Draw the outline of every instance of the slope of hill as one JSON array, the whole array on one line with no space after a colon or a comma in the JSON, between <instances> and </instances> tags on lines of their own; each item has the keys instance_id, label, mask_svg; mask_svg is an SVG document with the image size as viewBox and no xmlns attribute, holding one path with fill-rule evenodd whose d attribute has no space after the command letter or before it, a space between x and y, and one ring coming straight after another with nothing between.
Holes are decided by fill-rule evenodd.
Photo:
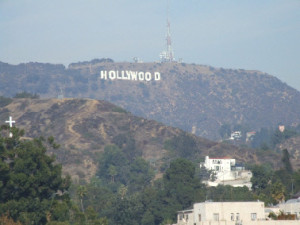
<instances>
[{"instance_id":1,"label":"slope of hill","mask_svg":"<svg viewBox=\"0 0 300 225\"><path fill-rule=\"evenodd\" d=\"M99 154L103 152L105 146L112 144L117 144L124 152L126 149L132 153L133 157L140 156L153 164L159 174L160 169L178 154L173 151L180 151L183 157L188 156L194 159L204 158L206 155L223 157L221 156L227 156L236 158L239 162L256 163L268 162L275 167L280 166L280 157L275 154L261 154L255 150L234 146L224 143L218 143L186 133L179 129L166 126L155 121L137 117L114 105L105 101L82 99L15 99L10 103L8 102L0 108L0 119L2 124L11 115L16 122L16 126L25 130L26 136L30 138L42 136L47 137L54 136L57 143L61 145L60 149L48 153L55 154L59 162L63 164L64 171L70 173L74 178L78 177L89 178L94 175L97 167L97 159ZM172 141L183 140L178 145L178 149L170 150L169 146Z\"/></svg>"},{"instance_id":2,"label":"slope of hill","mask_svg":"<svg viewBox=\"0 0 300 225\"><path fill-rule=\"evenodd\" d=\"M299 162L300 156L300 137L299 135L290 138L276 146L279 150L287 149L290 155L290 159L292 164L296 170L299 168L300 168L300 160Z\"/></svg>"},{"instance_id":3,"label":"slope of hill","mask_svg":"<svg viewBox=\"0 0 300 225\"><path fill-rule=\"evenodd\" d=\"M236 70L210 67L192 64L176 63L115 63L111 60L104 59L87 62L70 64L67 69L62 65L58 65L35 63L20 64L15 66L0 62L0 95L13 96L18 92L25 91L38 94L42 97L56 97L62 90L65 97L103 99L122 107L136 115L163 122L168 125L191 131L193 126L197 135L217 140L219 139L219 129L222 124L241 125L246 125L252 130L257 130L262 127L273 127L280 123L287 125L300 124L300 93L282 82L273 76L257 71ZM151 81L111 79L101 79L101 71L112 71L118 71L120 77L123 70L126 78L126 71L141 72L150 72L152 76ZM160 80L152 79L155 72L160 72Z\"/></svg>"}]
</instances>

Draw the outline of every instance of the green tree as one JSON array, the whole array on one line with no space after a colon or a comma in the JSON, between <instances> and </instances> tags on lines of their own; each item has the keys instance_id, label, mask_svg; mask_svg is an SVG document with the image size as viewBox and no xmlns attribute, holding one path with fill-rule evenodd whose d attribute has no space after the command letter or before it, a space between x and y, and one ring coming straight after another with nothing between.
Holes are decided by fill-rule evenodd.
<instances>
[{"instance_id":1,"label":"green tree","mask_svg":"<svg viewBox=\"0 0 300 225\"><path fill-rule=\"evenodd\" d=\"M142 218L142 216L144 212L144 208L140 200L140 195L134 195L132 196L128 196L121 200L120 198L116 198L112 204L111 210L109 213L110 224L121 225L129 224L132 225L138 225L142 224L140 222Z\"/></svg>"},{"instance_id":2,"label":"green tree","mask_svg":"<svg viewBox=\"0 0 300 225\"><path fill-rule=\"evenodd\" d=\"M11 98L7 98L2 96L0 96L0 107L4 107L9 104L13 101Z\"/></svg>"},{"instance_id":3,"label":"green tree","mask_svg":"<svg viewBox=\"0 0 300 225\"><path fill-rule=\"evenodd\" d=\"M147 187L151 185L151 182L154 177L154 172L151 168L148 162L147 162L142 158L136 158L129 166L128 182L127 182L129 186L129 191L132 193L143 190Z\"/></svg>"},{"instance_id":4,"label":"green tree","mask_svg":"<svg viewBox=\"0 0 300 225\"><path fill-rule=\"evenodd\" d=\"M268 184L271 181L272 175L273 174L269 171L263 166L259 165L255 165L251 170L253 175L251 179L252 185L252 189L255 191L259 192L267 188Z\"/></svg>"},{"instance_id":5,"label":"green tree","mask_svg":"<svg viewBox=\"0 0 300 225\"><path fill-rule=\"evenodd\" d=\"M272 198L276 200L276 202L280 202L279 203L284 201L285 199L285 193L286 191L284 185L279 181L277 181L270 186L271 192L271 194Z\"/></svg>"},{"instance_id":6,"label":"green tree","mask_svg":"<svg viewBox=\"0 0 300 225\"><path fill-rule=\"evenodd\" d=\"M141 222L142 225L155 225L155 220L154 216L150 211L146 211L143 216Z\"/></svg>"},{"instance_id":7,"label":"green tree","mask_svg":"<svg viewBox=\"0 0 300 225\"><path fill-rule=\"evenodd\" d=\"M299 170L295 172L294 171L292 178L291 183L292 181L291 186L291 190L292 194L296 193L300 191L300 170Z\"/></svg>"},{"instance_id":8,"label":"green tree","mask_svg":"<svg viewBox=\"0 0 300 225\"><path fill-rule=\"evenodd\" d=\"M254 196L253 195L246 186L242 187L235 187L227 185L219 185L216 187L210 187L208 193L207 197L210 199L212 199L214 201L252 201L254 200Z\"/></svg>"},{"instance_id":9,"label":"green tree","mask_svg":"<svg viewBox=\"0 0 300 225\"><path fill-rule=\"evenodd\" d=\"M16 98L25 98L38 99L39 97L39 95L38 94L34 94L24 91L20 93L18 93L13 97Z\"/></svg>"},{"instance_id":10,"label":"green tree","mask_svg":"<svg viewBox=\"0 0 300 225\"><path fill-rule=\"evenodd\" d=\"M164 147L165 149L171 151L169 152L175 156L175 157L179 157L183 158L190 159L194 158L195 154L199 153L199 148L198 150L197 144L193 136L190 135L186 133L182 132L177 136L165 142Z\"/></svg>"},{"instance_id":11,"label":"green tree","mask_svg":"<svg viewBox=\"0 0 300 225\"><path fill-rule=\"evenodd\" d=\"M108 169L108 172L111 177L111 182L114 183L115 181L115 177L118 173L116 167L117 166L111 165L110 165Z\"/></svg>"},{"instance_id":12,"label":"green tree","mask_svg":"<svg viewBox=\"0 0 300 225\"><path fill-rule=\"evenodd\" d=\"M103 181L107 184L111 183L111 181L116 182L120 182L126 185L126 181L128 173L128 161L126 158L124 153L115 145L109 145L105 147L104 152L100 157L99 162L99 166L97 174Z\"/></svg>"},{"instance_id":13,"label":"green tree","mask_svg":"<svg viewBox=\"0 0 300 225\"><path fill-rule=\"evenodd\" d=\"M116 197L112 191L108 188L99 184L95 184L91 183L86 186L87 190L87 194L86 194L84 203L85 209L89 206L93 207L95 210L102 217L106 216L105 212L109 210L112 204L114 198L116 198Z\"/></svg>"},{"instance_id":14,"label":"green tree","mask_svg":"<svg viewBox=\"0 0 300 225\"><path fill-rule=\"evenodd\" d=\"M137 191L142 190L147 186L151 185L151 181L154 176L154 173L150 166L148 162L143 159L139 157L131 160L127 160L126 156L121 149L114 145L110 145L105 147L104 153L100 156L98 172L97 173L100 179L102 179L107 187L111 188L114 192L118 192L120 185L128 186L128 192L133 193Z\"/></svg>"},{"instance_id":15,"label":"green tree","mask_svg":"<svg viewBox=\"0 0 300 225\"><path fill-rule=\"evenodd\" d=\"M85 195L86 197L87 191L87 190L85 186L81 185L77 188L77 194L80 200L81 211L84 212L83 199Z\"/></svg>"},{"instance_id":16,"label":"green tree","mask_svg":"<svg viewBox=\"0 0 300 225\"><path fill-rule=\"evenodd\" d=\"M128 161L132 161L137 157L141 157L141 155L142 151L139 151L136 147L135 140L133 136L129 133L125 133L123 134L119 134L113 138L112 142L118 146L121 149Z\"/></svg>"},{"instance_id":17,"label":"green tree","mask_svg":"<svg viewBox=\"0 0 300 225\"><path fill-rule=\"evenodd\" d=\"M288 128L287 128L282 132L277 129L276 129L271 138L271 142L273 147L274 147L278 144L285 140L290 138L296 135L298 133L292 129Z\"/></svg>"},{"instance_id":18,"label":"green tree","mask_svg":"<svg viewBox=\"0 0 300 225\"><path fill-rule=\"evenodd\" d=\"M283 153L282 160L282 161L284 165L284 169L288 172L292 174L293 172L293 170L292 165L290 161L290 157L289 153L287 149L283 149L285 150L282 150L282 155Z\"/></svg>"},{"instance_id":19,"label":"green tree","mask_svg":"<svg viewBox=\"0 0 300 225\"><path fill-rule=\"evenodd\" d=\"M118 192L121 197L121 200L123 200L128 190L128 186L127 188L126 186L122 184L123 185L120 185Z\"/></svg>"},{"instance_id":20,"label":"green tree","mask_svg":"<svg viewBox=\"0 0 300 225\"><path fill-rule=\"evenodd\" d=\"M69 178L62 178L61 169L61 165L55 163L55 158L46 155L46 148L43 143L42 139L24 140L19 140L24 132L14 128L10 129L7 126L2 126L0 129L2 135L0 138L0 172L1 176L0 189L0 214L10 212L10 216L15 220L19 220L22 224L45 224L51 220L59 220L57 221L67 220L69 216L69 198L67 191L70 184ZM55 213L58 207L62 210L60 214ZM8 137L9 129L13 134L12 138Z\"/></svg>"},{"instance_id":21,"label":"green tree","mask_svg":"<svg viewBox=\"0 0 300 225\"><path fill-rule=\"evenodd\" d=\"M226 139L230 137L231 133L231 126L228 124L225 124L221 125L221 126L219 130L219 133L222 139Z\"/></svg>"},{"instance_id":22,"label":"green tree","mask_svg":"<svg viewBox=\"0 0 300 225\"><path fill-rule=\"evenodd\" d=\"M269 147L271 144L271 139L272 133L273 131L266 128L261 128L260 131L256 132L256 133L253 137L251 144L253 148L262 148L269 149Z\"/></svg>"},{"instance_id":23,"label":"green tree","mask_svg":"<svg viewBox=\"0 0 300 225\"><path fill-rule=\"evenodd\" d=\"M195 167L193 163L183 158L179 158L171 162L170 166L167 170L163 177L163 181L164 189L160 197L160 201L164 202L169 206L166 208L162 207L163 219L171 219L175 220L176 217L175 212L179 210L182 210L192 205L192 203L200 200L195 197L199 195L198 191L204 187L200 183L199 179L195 177Z\"/></svg>"},{"instance_id":24,"label":"green tree","mask_svg":"<svg viewBox=\"0 0 300 225\"><path fill-rule=\"evenodd\" d=\"M293 173L288 172L286 169L279 169L274 172L274 178L272 180L272 185L278 182L283 185L284 185L285 190L284 195L285 193L285 197L289 197L288 194L292 193L293 189L292 185L293 179Z\"/></svg>"}]
</instances>

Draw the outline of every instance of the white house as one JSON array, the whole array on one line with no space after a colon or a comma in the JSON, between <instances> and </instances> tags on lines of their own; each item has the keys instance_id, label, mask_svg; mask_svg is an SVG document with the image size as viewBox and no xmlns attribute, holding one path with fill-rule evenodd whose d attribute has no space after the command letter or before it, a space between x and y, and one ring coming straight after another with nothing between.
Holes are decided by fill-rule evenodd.
<instances>
[{"instance_id":1,"label":"white house","mask_svg":"<svg viewBox=\"0 0 300 225\"><path fill-rule=\"evenodd\" d=\"M205 181L206 184L210 186L216 186L220 184L226 185L230 185L235 187L239 187L246 186L250 189L251 189L252 184L250 181L252 176L252 172L248 170L244 170L246 169L242 166L238 166L236 163L236 160L231 158L226 157L222 158L209 158L209 156L205 156L205 161L204 163L200 163L200 167L204 167L208 170L213 172L215 175L216 179L212 181L212 180Z\"/></svg>"},{"instance_id":2,"label":"white house","mask_svg":"<svg viewBox=\"0 0 300 225\"><path fill-rule=\"evenodd\" d=\"M229 140L237 140L241 138L242 138L242 132L240 131L235 131L233 132L232 132L230 137Z\"/></svg>"},{"instance_id":3,"label":"white house","mask_svg":"<svg viewBox=\"0 0 300 225\"><path fill-rule=\"evenodd\" d=\"M231 167L235 166L236 162L236 160L235 159L227 158L228 157L220 158L209 158L209 156L207 156L206 155L204 164L200 164L200 167L204 166L207 170L212 170L218 172L229 172L231 171Z\"/></svg>"},{"instance_id":4,"label":"white house","mask_svg":"<svg viewBox=\"0 0 300 225\"><path fill-rule=\"evenodd\" d=\"M300 198L296 198L298 199L291 199L287 201L284 203L279 204L279 210L285 213L286 214L295 214L298 220L299 218L300 220ZM299 223L300 225L300 222Z\"/></svg>"},{"instance_id":5,"label":"white house","mask_svg":"<svg viewBox=\"0 0 300 225\"><path fill-rule=\"evenodd\" d=\"M256 201L258 202L209 202L195 203L192 209L181 211L178 212L177 221L177 225L293 225L300 224L299 221L293 220L280 220L282 221L268 220L265 216L264 202Z\"/></svg>"}]
</instances>

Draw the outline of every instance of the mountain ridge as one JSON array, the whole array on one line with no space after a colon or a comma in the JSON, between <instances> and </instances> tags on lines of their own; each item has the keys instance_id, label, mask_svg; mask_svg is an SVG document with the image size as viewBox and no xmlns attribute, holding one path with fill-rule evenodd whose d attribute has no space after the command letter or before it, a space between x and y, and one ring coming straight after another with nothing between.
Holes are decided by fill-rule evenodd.
<instances>
[{"instance_id":1,"label":"mountain ridge","mask_svg":"<svg viewBox=\"0 0 300 225\"><path fill-rule=\"evenodd\" d=\"M27 63L14 66L0 62L0 77L3 81L0 85L0 95L11 96L19 92L24 91L38 94L42 97L48 98L58 96L62 90L64 97L87 98L105 100L122 107L136 115L159 121L171 126L178 127L186 131L191 131L193 127L197 135L216 140L220 140L219 129L224 124L249 126L249 130L258 130L263 127L274 127L281 123L287 125L296 125L300 123L300 92L282 82L275 77L255 70L231 69L216 68L202 65L179 63L138 63L114 62L110 58L70 64L67 68L60 64ZM156 81L142 81L101 79L100 71L126 71L159 72L162 80Z\"/></svg>"}]
</instances>

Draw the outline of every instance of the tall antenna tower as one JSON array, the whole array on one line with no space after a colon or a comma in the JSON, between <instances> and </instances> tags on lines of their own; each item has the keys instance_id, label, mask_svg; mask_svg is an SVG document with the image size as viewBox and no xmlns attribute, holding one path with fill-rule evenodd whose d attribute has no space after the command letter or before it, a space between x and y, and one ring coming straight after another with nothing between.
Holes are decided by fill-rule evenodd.
<instances>
[{"instance_id":1,"label":"tall antenna tower","mask_svg":"<svg viewBox=\"0 0 300 225\"><path fill-rule=\"evenodd\" d=\"M172 47L172 42L170 29L169 12L169 2L167 2L167 26L166 43L166 50L162 51L160 55L161 62L170 62L175 61L174 54Z\"/></svg>"}]
</instances>

